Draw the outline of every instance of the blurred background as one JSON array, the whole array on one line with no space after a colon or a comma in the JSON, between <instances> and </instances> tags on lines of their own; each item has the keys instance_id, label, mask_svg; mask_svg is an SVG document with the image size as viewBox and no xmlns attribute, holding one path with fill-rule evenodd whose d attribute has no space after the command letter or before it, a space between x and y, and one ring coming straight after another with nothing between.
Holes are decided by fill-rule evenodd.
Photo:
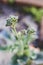
<instances>
[{"instance_id":1,"label":"blurred background","mask_svg":"<svg viewBox=\"0 0 43 65\"><path fill-rule=\"evenodd\" d=\"M30 28L34 29L36 33L35 37L37 38L34 41L33 40L30 47L34 47L35 49L37 48L40 49L41 51L43 51L43 0L0 0L0 45L5 45L6 43L5 40L1 39L1 34L3 34L3 35L6 34L7 35L6 31L4 29L6 29L5 25L6 25L6 21L9 16L9 15L18 16L19 17L19 22L17 26L17 29L19 31L23 29L27 29L27 28L30 25ZM42 61L43 62L43 58L42 59L39 59L36 61L35 59L34 63L38 64L39 63L39 64L42 63L42 65L43 65ZM43 55L43 53L41 53ZM4 30L4 33L3 30ZM40 63L39 62L40 62Z\"/></svg>"}]
</instances>

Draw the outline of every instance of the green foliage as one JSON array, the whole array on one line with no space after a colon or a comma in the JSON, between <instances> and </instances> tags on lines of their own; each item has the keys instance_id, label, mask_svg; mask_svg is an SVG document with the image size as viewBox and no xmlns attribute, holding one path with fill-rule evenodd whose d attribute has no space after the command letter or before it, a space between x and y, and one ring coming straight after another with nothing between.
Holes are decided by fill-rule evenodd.
<instances>
[{"instance_id":1,"label":"green foliage","mask_svg":"<svg viewBox=\"0 0 43 65\"><path fill-rule=\"evenodd\" d=\"M43 15L43 8L39 8L31 7L23 7L24 12L30 13L35 16L34 17L35 21L38 21L36 22L40 23L41 18Z\"/></svg>"},{"instance_id":2,"label":"green foliage","mask_svg":"<svg viewBox=\"0 0 43 65\"><path fill-rule=\"evenodd\" d=\"M16 0L8 0L8 3L13 4L15 1Z\"/></svg>"},{"instance_id":3,"label":"green foliage","mask_svg":"<svg viewBox=\"0 0 43 65\"><path fill-rule=\"evenodd\" d=\"M21 56L14 55L12 58L13 62L12 60L12 65L19 65L23 64L24 65L25 62L25 65L27 61L27 57L25 55Z\"/></svg>"}]
</instances>

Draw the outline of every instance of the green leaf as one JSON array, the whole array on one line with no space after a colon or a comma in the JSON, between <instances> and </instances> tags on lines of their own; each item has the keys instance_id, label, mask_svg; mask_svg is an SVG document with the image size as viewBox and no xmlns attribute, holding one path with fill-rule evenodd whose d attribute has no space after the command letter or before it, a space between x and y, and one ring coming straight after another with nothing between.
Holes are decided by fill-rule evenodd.
<instances>
[{"instance_id":1,"label":"green leaf","mask_svg":"<svg viewBox=\"0 0 43 65\"><path fill-rule=\"evenodd\" d=\"M37 9L35 7L31 7L33 8L30 8L30 12L34 15L37 14Z\"/></svg>"}]
</instances>

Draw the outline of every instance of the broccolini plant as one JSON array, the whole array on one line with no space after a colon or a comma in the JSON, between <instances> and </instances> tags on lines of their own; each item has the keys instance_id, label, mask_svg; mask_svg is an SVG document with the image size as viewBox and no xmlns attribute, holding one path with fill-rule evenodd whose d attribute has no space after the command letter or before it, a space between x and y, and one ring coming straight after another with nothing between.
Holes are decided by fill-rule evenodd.
<instances>
[{"instance_id":1,"label":"broccolini plant","mask_svg":"<svg viewBox=\"0 0 43 65\"><path fill-rule=\"evenodd\" d=\"M21 31L17 32L16 28L16 24L18 20L19 19L14 18L16 17L12 17L7 20L7 24L6 25L11 27L12 34L14 34L14 37L17 39L15 40L13 45L8 47L7 50L8 48L10 52L11 49L12 52L16 49L17 52L16 53L12 58L13 60L13 64L17 65L20 64L24 64L29 63L27 62L31 59L29 58L32 58L32 54L29 48L29 43L33 41L35 39L32 37L34 34L34 30L27 30L29 29L25 30L25 29Z\"/></svg>"}]
</instances>

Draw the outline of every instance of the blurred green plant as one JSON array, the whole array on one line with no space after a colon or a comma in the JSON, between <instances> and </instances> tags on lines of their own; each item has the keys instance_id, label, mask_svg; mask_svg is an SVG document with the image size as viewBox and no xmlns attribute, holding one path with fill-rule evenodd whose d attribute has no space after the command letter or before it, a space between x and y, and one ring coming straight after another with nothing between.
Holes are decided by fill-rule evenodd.
<instances>
[{"instance_id":1,"label":"blurred green plant","mask_svg":"<svg viewBox=\"0 0 43 65\"><path fill-rule=\"evenodd\" d=\"M23 11L26 13L30 13L34 16L35 22L36 20L39 24L43 15L43 8L41 8L31 7L25 6L24 8L23 6Z\"/></svg>"},{"instance_id":2,"label":"blurred green plant","mask_svg":"<svg viewBox=\"0 0 43 65\"><path fill-rule=\"evenodd\" d=\"M16 0L8 0L8 3L13 4L15 1Z\"/></svg>"},{"instance_id":3,"label":"blurred green plant","mask_svg":"<svg viewBox=\"0 0 43 65\"><path fill-rule=\"evenodd\" d=\"M13 33L15 38L16 38L14 42L13 41L14 44L7 47L6 46L7 49L5 50L8 50L12 52L13 53L15 49L16 54L12 57L12 64L15 65L19 65L24 64L28 65L30 61L31 57L33 59L32 57L33 53L34 53L34 57L35 55L36 54L33 52L31 52L29 48L29 43L33 41L34 39L35 38L31 36L35 34L33 33L36 31L32 30L27 30L29 29L25 30L25 29L21 31L17 32L16 28L16 24L18 20L18 19L14 17L10 17L7 21L6 26L10 26L11 27L12 35ZM30 64L31 64L31 63L30 62Z\"/></svg>"}]
</instances>

